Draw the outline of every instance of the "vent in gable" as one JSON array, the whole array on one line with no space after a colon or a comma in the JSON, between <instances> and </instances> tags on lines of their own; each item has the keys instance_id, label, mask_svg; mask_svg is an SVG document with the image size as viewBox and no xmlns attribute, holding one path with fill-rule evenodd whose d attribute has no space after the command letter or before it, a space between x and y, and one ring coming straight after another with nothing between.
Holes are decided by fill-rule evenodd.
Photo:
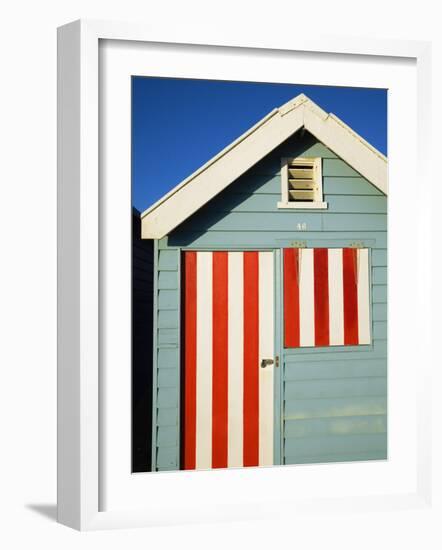
<instances>
[{"instance_id":1,"label":"vent in gable","mask_svg":"<svg viewBox=\"0 0 442 550\"><path fill-rule=\"evenodd\" d=\"M294 201L303 201L314 202L318 189L318 184L315 177L315 159L307 160L295 159L290 162L288 166L288 198L289 202Z\"/></svg>"},{"instance_id":2,"label":"vent in gable","mask_svg":"<svg viewBox=\"0 0 442 550\"><path fill-rule=\"evenodd\" d=\"M327 204L323 202L322 189L322 181L321 158L282 158L281 171L282 200L278 204L278 208L327 208Z\"/></svg>"}]
</instances>

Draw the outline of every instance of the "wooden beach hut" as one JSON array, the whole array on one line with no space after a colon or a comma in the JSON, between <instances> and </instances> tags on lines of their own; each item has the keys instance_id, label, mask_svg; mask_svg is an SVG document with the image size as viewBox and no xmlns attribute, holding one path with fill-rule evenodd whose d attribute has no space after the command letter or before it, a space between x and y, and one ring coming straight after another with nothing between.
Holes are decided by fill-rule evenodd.
<instances>
[{"instance_id":1,"label":"wooden beach hut","mask_svg":"<svg viewBox=\"0 0 442 550\"><path fill-rule=\"evenodd\" d=\"M152 467L153 471L386 459L387 455L387 158L333 114L327 113L303 94L274 110L141 215L141 237L153 241L153 358Z\"/></svg>"}]
</instances>

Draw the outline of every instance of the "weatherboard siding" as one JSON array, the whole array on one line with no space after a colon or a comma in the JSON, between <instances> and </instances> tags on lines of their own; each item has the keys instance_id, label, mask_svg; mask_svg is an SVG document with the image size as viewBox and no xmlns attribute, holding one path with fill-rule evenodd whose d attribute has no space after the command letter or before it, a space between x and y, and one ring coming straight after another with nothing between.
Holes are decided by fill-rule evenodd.
<instances>
[{"instance_id":1,"label":"weatherboard siding","mask_svg":"<svg viewBox=\"0 0 442 550\"><path fill-rule=\"evenodd\" d=\"M154 363L156 383L154 400L155 404L155 419L153 429L153 463L157 470L175 470L179 468L179 450L180 428L179 420L180 392L180 356L179 352L180 296L180 283L179 279L180 253L178 248L156 249L157 280L156 289L156 354Z\"/></svg>"},{"instance_id":2,"label":"weatherboard siding","mask_svg":"<svg viewBox=\"0 0 442 550\"><path fill-rule=\"evenodd\" d=\"M371 253L372 345L359 347L311 348L284 350L281 363L282 375L282 399L281 408L283 439L281 446L283 463L300 463L382 459L387 457L387 360L387 198L377 189L328 149L306 133L303 138L295 136L262 160L167 236L158 241L156 353L157 393L154 429L156 469L160 470L177 469L180 463L180 358L179 354L180 326L179 267L181 249L280 249L298 240L311 247L344 247L361 240ZM278 210L277 203L280 199L280 157L301 156L322 156L324 199L328 204L328 210ZM299 230L297 225L306 223L306 230Z\"/></svg>"}]
</instances>

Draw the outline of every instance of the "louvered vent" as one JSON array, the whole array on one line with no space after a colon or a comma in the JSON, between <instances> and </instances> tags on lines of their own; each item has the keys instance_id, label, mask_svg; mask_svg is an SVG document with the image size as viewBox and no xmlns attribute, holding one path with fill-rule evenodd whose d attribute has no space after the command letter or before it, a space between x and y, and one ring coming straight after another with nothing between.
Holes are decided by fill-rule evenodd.
<instances>
[{"instance_id":1,"label":"louvered vent","mask_svg":"<svg viewBox=\"0 0 442 550\"><path fill-rule=\"evenodd\" d=\"M300 157L290 158L285 157L281 159L281 200L277 203L277 207L282 209L286 208L297 209L325 209L329 206L323 201L322 180L322 159L319 157L308 157L304 158Z\"/></svg>"},{"instance_id":2,"label":"louvered vent","mask_svg":"<svg viewBox=\"0 0 442 550\"><path fill-rule=\"evenodd\" d=\"M315 159L293 159L288 164L288 202L313 202L317 200L318 184L316 180L316 166Z\"/></svg>"}]
</instances>

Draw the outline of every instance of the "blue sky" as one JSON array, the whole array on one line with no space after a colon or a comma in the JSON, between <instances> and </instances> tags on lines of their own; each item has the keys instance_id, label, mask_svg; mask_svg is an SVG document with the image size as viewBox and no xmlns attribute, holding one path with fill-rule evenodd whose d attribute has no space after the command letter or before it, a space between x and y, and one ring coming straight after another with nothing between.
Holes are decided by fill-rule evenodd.
<instances>
[{"instance_id":1,"label":"blue sky","mask_svg":"<svg viewBox=\"0 0 442 550\"><path fill-rule=\"evenodd\" d=\"M143 211L273 109L281 105L300 93L304 93L326 111L334 113L380 151L387 155L387 91L374 89L239 82L159 78L132 77L132 203L138 210Z\"/></svg>"}]
</instances>

